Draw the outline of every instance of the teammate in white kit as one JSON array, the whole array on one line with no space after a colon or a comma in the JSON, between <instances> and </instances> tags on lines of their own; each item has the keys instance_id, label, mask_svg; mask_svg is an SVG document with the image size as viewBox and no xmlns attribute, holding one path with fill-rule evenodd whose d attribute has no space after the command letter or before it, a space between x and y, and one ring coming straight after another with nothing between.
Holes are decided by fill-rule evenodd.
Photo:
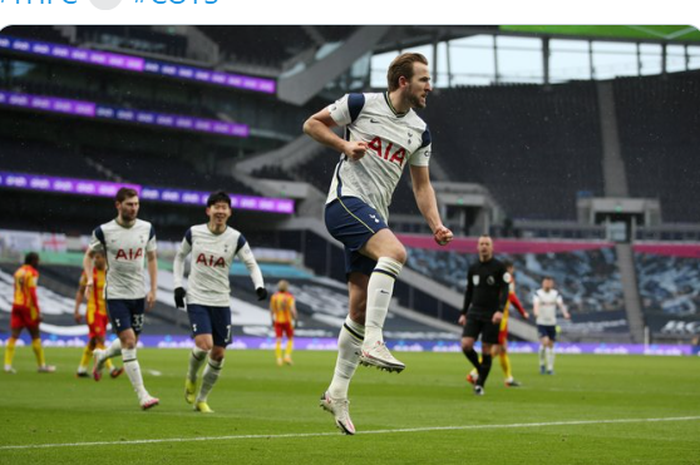
<instances>
[{"instance_id":1,"label":"teammate in white kit","mask_svg":"<svg viewBox=\"0 0 700 465\"><path fill-rule=\"evenodd\" d=\"M304 124L304 132L317 141L342 154L334 172L326 204L325 223L331 235L344 244L346 272L349 294L349 312L339 336L337 361L331 385L321 398L321 406L334 415L337 426L346 434L354 434L355 428L349 416L347 395L350 381L359 363L391 371L401 372L406 366L391 355L383 340L383 327L393 292L394 283L406 260L405 248L388 227L388 210L394 190L406 165L410 165L413 189L417 205L439 244L444 246L452 240L453 234L441 222L434 191L430 182L428 166L431 154L431 137L427 125L413 110L425 108L427 94L432 91L427 59L419 53L405 53L396 58L388 68L388 93L349 94L310 117ZM339 137L330 129L336 126L345 126L345 138Z\"/></svg>"},{"instance_id":2,"label":"teammate in white kit","mask_svg":"<svg viewBox=\"0 0 700 465\"><path fill-rule=\"evenodd\" d=\"M253 282L259 300L264 300L267 296L261 271L244 236L237 230L226 225L231 215L231 198L221 190L210 195L207 201L206 213L209 218L209 223L193 226L188 230L175 257L174 270L175 303L178 308L185 308L185 299L195 344L189 358L189 366L185 384L185 400L194 406L194 410L204 413L212 413L208 403L208 395L218 378L223 365L226 346L231 342L231 323L229 271L235 256L245 263ZM183 287L185 257L191 255L191 267L187 292ZM207 365L203 372L201 386L197 392L198 373L206 358Z\"/></svg>"},{"instance_id":3,"label":"teammate in white kit","mask_svg":"<svg viewBox=\"0 0 700 465\"><path fill-rule=\"evenodd\" d=\"M539 357L540 373L550 375L554 374L554 346L556 339L557 307L560 309L565 319L571 318L563 302L562 296L554 287L554 279L548 276L543 279L541 289L537 290L533 298L533 312L535 316L538 332L540 339Z\"/></svg>"},{"instance_id":4,"label":"teammate in white kit","mask_svg":"<svg viewBox=\"0 0 700 465\"><path fill-rule=\"evenodd\" d=\"M100 381L105 362L112 357L122 355L124 368L144 410L159 404L159 399L151 396L145 389L137 356L136 345L143 326L144 312L154 306L157 287L157 273L156 240L154 228L149 222L137 219L139 208L139 199L136 191L129 188L120 188L116 195L115 203L118 214L117 218L98 227L94 231L83 261L84 272L87 277L86 297L93 293L93 257L96 251L105 252L108 266L106 277L105 296L107 308L113 329L118 336L106 350L95 349L93 375L95 381ZM150 279L150 291L146 294L143 272L146 256L148 260L148 271Z\"/></svg>"}]
</instances>

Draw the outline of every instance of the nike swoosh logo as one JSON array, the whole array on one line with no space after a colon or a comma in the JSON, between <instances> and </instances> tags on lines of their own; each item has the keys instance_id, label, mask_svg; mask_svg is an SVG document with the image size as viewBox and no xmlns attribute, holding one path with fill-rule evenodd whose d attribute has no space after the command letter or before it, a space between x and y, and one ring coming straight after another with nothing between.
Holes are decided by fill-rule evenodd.
<instances>
[{"instance_id":1,"label":"nike swoosh logo","mask_svg":"<svg viewBox=\"0 0 700 465\"><path fill-rule=\"evenodd\" d=\"M370 123L372 123L377 124L381 122L373 118L370 118Z\"/></svg>"}]
</instances>

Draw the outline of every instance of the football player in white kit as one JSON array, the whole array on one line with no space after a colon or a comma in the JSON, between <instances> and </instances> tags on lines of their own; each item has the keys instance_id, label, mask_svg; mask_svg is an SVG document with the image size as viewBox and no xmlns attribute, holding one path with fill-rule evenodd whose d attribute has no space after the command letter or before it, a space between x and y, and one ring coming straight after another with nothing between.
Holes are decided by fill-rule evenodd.
<instances>
[{"instance_id":1,"label":"football player in white kit","mask_svg":"<svg viewBox=\"0 0 700 465\"><path fill-rule=\"evenodd\" d=\"M338 427L346 434L354 434L355 428L349 416L347 395L350 381L358 364L399 372L405 368L404 364L392 356L383 341L383 328L395 282L406 260L405 248L388 227L388 210L394 190L406 165L410 166L414 194L418 207L439 244L444 246L452 240L453 233L442 224L434 191L430 182L428 166L431 154L431 136L426 124L413 110L425 108L427 94L432 91L427 59L418 53L405 53L394 59L388 70L388 93L349 94L310 117L304 124L304 132L317 141L341 153L330 187L325 210L325 223L331 235L344 244L346 272L349 294L349 315L341 329L338 341L338 356L332 383L321 399L321 407L333 414ZM345 138L338 137L331 128L344 125Z\"/></svg>"},{"instance_id":2,"label":"football player in white kit","mask_svg":"<svg viewBox=\"0 0 700 465\"><path fill-rule=\"evenodd\" d=\"M83 261L84 272L87 277L86 297L93 293L93 257L96 251L104 251L108 266L106 277L105 296L106 304L112 326L118 336L106 350L96 349L93 354L94 361L93 376L96 381L100 381L105 362L110 358L121 355L123 359L123 366L144 410L159 404L159 399L151 396L145 389L139 364L136 354L136 345L143 326L144 312L154 306L157 287L157 273L156 240L154 228L149 222L138 219L139 203L138 192L129 188L120 188L116 195L115 203L118 214L117 218L98 227L94 231ZM145 257L147 258L150 281L150 291L145 293L143 270Z\"/></svg>"},{"instance_id":3,"label":"football player in white kit","mask_svg":"<svg viewBox=\"0 0 700 465\"><path fill-rule=\"evenodd\" d=\"M267 296L261 271L244 236L237 230L228 226L227 222L231 215L231 198L225 192L219 191L211 194L208 198L206 212L210 222L191 227L187 232L175 257L174 270L175 303L178 308L186 307L196 345L189 356L189 366L185 383L185 400L194 406L194 410L204 413L212 413L208 403L208 395L218 378L223 365L226 346L231 342L231 323L229 271L235 256L244 262L250 274L259 300L264 300ZM189 253L191 265L187 292L183 287L185 258ZM207 364L203 372L201 385L197 393L198 372L206 360Z\"/></svg>"},{"instance_id":4,"label":"football player in white kit","mask_svg":"<svg viewBox=\"0 0 700 465\"><path fill-rule=\"evenodd\" d=\"M537 328L540 339L539 357L540 373L550 375L554 374L554 346L556 339L556 325L557 319L556 312L558 306L566 320L571 318L563 302L562 296L554 287L554 281L552 277L546 276L542 282L542 288L537 290L533 298L533 313L536 319Z\"/></svg>"}]
</instances>

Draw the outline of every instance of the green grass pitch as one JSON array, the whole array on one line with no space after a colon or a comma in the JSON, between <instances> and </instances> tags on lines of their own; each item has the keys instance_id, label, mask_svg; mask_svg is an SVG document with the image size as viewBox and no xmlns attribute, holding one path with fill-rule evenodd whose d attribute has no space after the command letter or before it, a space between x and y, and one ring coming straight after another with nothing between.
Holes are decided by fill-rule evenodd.
<instances>
[{"instance_id":1,"label":"green grass pitch","mask_svg":"<svg viewBox=\"0 0 700 465\"><path fill-rule=\"evenodd\" d=\"M555 376L538 375L536 355L511 355L514 373L525 385L521 388L505 388L500 367L495 363L484 397L475 397L464 380L468 362L458 353L400 353L408 368L399 376L360 366L350 391L352 417L359 433L351 438L336 431L331 416L318 408L318 399L330 380L335 358L334 352L296 352L294 367L277 367L270 351L229 351L223 373L209 399L214 415L197 414L184 402L183 389L188 352L184 350L139 350L139 357L148 390L161 399L161 405L149 411L141 412L126 376L113 380L106 376L100 383L72 376L80 356L80 349L47 349L47 360L59 367L55 374L37 374L30 348L22 346L15 357L16 375L0 373L0 464L56 464L67 463L134 464L353 464L700 464L700 358L558 355ZM136 444L130 441L167 439L167 441Z\"/></svg>"}]
</instances>

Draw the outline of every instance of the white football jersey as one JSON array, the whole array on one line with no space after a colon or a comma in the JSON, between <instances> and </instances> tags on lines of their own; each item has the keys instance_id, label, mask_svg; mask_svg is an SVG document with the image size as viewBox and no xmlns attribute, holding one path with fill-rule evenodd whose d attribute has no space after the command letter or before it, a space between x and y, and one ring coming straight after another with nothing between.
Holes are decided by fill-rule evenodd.
<instances>
[{"instance_id":1,"label":"white football jersey","mask_svg":"<svg viewBox=\"0 0 700 465\"><path fill-rule=\"evenodd\" d=\"M96 228L93 232L89 247L90 251L104 251L108 265L106 276L105 299L139 299L144 298L146 294L144 276L144 266L146 253L156 251L157 247L154 229L150 222L137 219L132 227L127 228L120 225L115 219Z\"/></svg>"},{"instance_id":2,"label":"white football jersey","mask_svg":"<svg viewBox=\"0 0 700 465\"><path fill-rule=\"evenodd\" d=\"M556 325L557 318L556 315L557 305L563 305L563 300L561 295L557 290L552 289L548 292L541 288L542 289L537 290L533 298L533 305L539 302L539 314L536 320L536 324L551 326Z\"/></svg>"},{"instance_id":3,"label":"white football jersey","mask_svg":"<svg viewBox=\"0 0 700 465\"><path fill-rule=\"evenodd\" d=\"M404 114L396 113L386 93L367 93L363 94L347 94L328 107L331 117L340 126L345 126L345 140L366 142L368 146L366 155L356 162L342 154L334 172L326 204L342 196L350 196L359 198L372 207L388 222L388 209L396 186L406 165L428 166L431 154L431 137L426 123L412 110Z\"/></svg>"},{"instance_id":4,"label":"white football jersey","mask_svg":"<svg viewBox=\"0 0 700 465\"><path fill-rule=\"evenodd\" d=\"M211 232L207 224L192 226L187 232L176 255L174 263L174 288L183 287L184 263L187 255L191 253L191 265L186 297L187 303L209 306L224 307L230 307L230 290L229 271L235 255L245 263L256 289L265 286L261 271L244 236L234 228L228 227L222 234L215 234Z\"/></svg>"}]
</instances>

